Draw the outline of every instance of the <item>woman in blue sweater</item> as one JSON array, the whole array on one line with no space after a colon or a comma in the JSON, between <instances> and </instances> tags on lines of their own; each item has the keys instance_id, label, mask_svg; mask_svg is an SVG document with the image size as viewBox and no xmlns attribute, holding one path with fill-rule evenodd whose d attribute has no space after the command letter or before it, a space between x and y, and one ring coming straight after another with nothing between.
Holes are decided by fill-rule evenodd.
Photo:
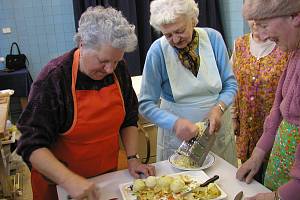
<instances>
[{"instance_id":1,"label":"woman in blue sweater","mask_svg":"<svg viewBox=\"0 0 300 200\"><path fill-rule=\"evenodd\" d=\"M157 160L166 160L177 149L183 140L189 140L195 136L197 132L197 128L194 123L208 118L210 121L210 134L217 133L217 139L212 150L217 154L236 166L236 153L230 115L227 108L232 102L237 90L237 83L230 66L226 47L221 35L216 30L208 28L197 28L199 10L197 4L192 0L153 0L150 6L150 24L157 30L162 32L163 36L154 42L147 53L143 74L141 91L139 96L140 112L145 118L159 126L157 142Z\"/></svg>"}]
</instances>

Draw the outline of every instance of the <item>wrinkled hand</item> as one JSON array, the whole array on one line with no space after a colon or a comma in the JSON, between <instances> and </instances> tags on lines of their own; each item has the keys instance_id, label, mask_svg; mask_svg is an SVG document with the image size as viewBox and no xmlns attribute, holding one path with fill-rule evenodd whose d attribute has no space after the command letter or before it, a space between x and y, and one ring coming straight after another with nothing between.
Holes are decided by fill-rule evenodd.
<instances>
[{"instance_id":1,"label":"wrinkled hand","mask_svg":"<svg viewBox=\"0 0 300 200\"><path fill-rule=\"evenodd\" d=\"M176 136L178 139L187 141L191 139L196 136L198 130L196 125L188 120L183 118L179 118L176 122L174 126L174 129Z\"/></svg>"},{"instance_id":2,"label":"wrinkled hand","mask_svg":"<svg viewBox=\"0 0 300 200\"><path fill-rule=\"evenodd\" d=\"M142 173L146 177L150 176L154 176L155 174L155 167L152 165L147 164L143 164L137 159L131 159L129 160L128 161L128 169L130 174L135 178L140 178L140 174Z\"/></svg>"},{"instance_id":3,"label":"wrinkled hand","mask_svg":"<svg viewBox=\"0 0 300 200\"><path fill-rule=\"evenodd\" d=\"M61 185L66 191L72 199L81 200L85 199L90 200L99 200L100 198L100 189L92 182L80 176L76 175L75 175L71 177L70 177L66 182Z\"/></svg>"},{"instance_id":4,"label":"wrinkled hand","mask_svg":"<svg viewBox=\"0 0 300 200\"><path fill-rule=\"evenodd\" d=\"M257 195L250 197L244 199L246 200L274 200L275 198L275 192L269 192L267 193L258 193Z\"/></svg>"},{"instance_id":5,"label":"wrinkled hand","mask_svg":"<svg viewBox=\"0 0 300 200\"><path fill-rule=\"evenodd\" d=\"M238 136L240 135L240 123L238 119L232 119L232 122L234 133L237 137Z\"/></svg>"},{"instance_id":6,"label":"wrinkled hand","mask_svg":"<svg viewBox=\"0 0 300 200\"><path fill-rule=\"evenodd\" d=\"M245 181L247 184L251 183L252 180L255 174L258 172L263 161L265 156L265 152L262 150L256 147L253 152L251 156L238 170L236 174L236 178L241 181Z\"/></svg>"},{"instance_id":7,"label":"wrinkled hand","mask_svg":"<svg viewBox=\"0 0 300 200\"><path fill-rule=\"evenodd\" d=\"M221 118L223 114L223 113L218 106L214 106L210 112L208 116L209 122L210 122L209 133L212 134L216 132L220 129L221 125Z\"/></svg>"}]
</instances>

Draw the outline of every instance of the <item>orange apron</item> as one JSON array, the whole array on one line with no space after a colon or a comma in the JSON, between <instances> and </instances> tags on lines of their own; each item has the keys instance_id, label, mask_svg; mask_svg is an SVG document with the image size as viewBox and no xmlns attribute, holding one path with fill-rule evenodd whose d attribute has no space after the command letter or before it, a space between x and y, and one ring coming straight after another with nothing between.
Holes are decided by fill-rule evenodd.
<instances>
[{"instance_id":1,"label":"orange apron","mask_svg":"<svg viewBox=\"0 0 300 200\"><path fill-rule=\"evenodd\" d=\"M58 140L50 150L54 155L72 171L84 177L91 177L117 169L117 163L119 147L118 137L120 128L125 116L125 110L122 95L117 78L115 76L115 83L99 90L75 90L79 60L79 49L74 54L72 70L72 92L74 104L74 116L73 123L70 129L60 136ZM33 196L33 200L53 200L58 199L55 185L48 182L36 169L32 168L31 177Z\"/></svg>"}]
</instances>

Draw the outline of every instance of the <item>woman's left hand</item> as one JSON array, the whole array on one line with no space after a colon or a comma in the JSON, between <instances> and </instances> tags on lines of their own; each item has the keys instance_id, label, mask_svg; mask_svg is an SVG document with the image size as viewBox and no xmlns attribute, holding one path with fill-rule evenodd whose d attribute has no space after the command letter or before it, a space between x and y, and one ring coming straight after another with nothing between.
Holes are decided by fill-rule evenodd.
<instances>
[{"instance_id":1,"label":"woman's left hand","mask_svg":"<svg viewBox=\"0 0 300 200\"><path fill-rule=\"evenodd\" d=\"M155 174L155 167L153 165L147 164L143 164L137 159L131 159L129 160L128 161L128 169L130 174L135 178L140 178L140 174L142 173L146 177L150 176L154 176Z\"/></svg>"},{"instance_id":2,"label":"woman's left hand","mask_svg":"<svg viewBox=\"0 0 300 200\"><path fill-rule=\"evenodd\" d=\"M208 116L209 122L210 122L209 133L212 134L216 132L220 129L221 125L221 118L223 113L218 106L214 106L210 112Z\"/></svg>"},{"instance_id":3,"label":"woman's left hand","mask_svg":"<svg viewBox=\"0 0 300 200\"><path fill-rule=\"evenodd\" d=\"M274 200L275 198L275 192L269 192L267 193L258 193L257 195L250 197L244 199L246 200Z\"/></svg>"}]
</instances>

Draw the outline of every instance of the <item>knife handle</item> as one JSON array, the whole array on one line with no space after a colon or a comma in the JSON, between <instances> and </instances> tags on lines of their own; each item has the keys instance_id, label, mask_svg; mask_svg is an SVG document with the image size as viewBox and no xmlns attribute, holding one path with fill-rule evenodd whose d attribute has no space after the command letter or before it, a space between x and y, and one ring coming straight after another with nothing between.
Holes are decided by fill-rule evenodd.
<instances>
[{"instance_id":1,"label":"knife handle","mask_svg":"<svg viewBox=\"0 0 300 200\"><path fill-rule=\"evenodd\" d=\"M209 179L205 182L201 184L200 183L200 187L205 187L209 184L212 183L218 179L220 178L218 177L220 176L216 175L215 176Z\"/></svg>"}]
</instances>

